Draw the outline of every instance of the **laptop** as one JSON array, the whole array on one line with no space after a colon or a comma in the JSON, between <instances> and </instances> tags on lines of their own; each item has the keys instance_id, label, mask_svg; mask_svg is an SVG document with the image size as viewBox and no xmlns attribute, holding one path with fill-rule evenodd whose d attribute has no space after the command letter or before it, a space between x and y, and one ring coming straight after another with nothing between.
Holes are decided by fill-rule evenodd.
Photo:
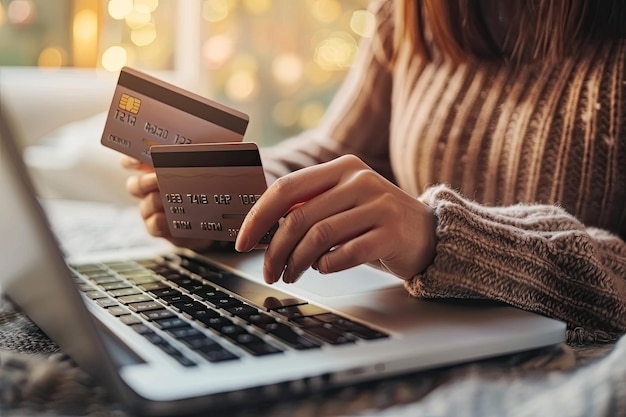
<instances>
[{"instance_id":1,"label":"laptop","mask_svg":"<svg viewBox=\"0 0 626 417\"><path fill-rule=\"evenodd\" d=\"M95 377L131 411L139 414L172 416L294 396L367 381L549 346L565 340L565 323L506 306L493 304L477 305L420 300L410 297L398 279L365 265L323 277L311 269L295 284L266 285L261 278L263 251L246 254L219 252L201 255L175 247L137 248L84 255L79 258L64 255L39 201L18 150L17 142L0 110L0 192L3 198L0 232L1 290L80 366Z\"/></svg>"}]
</instances>

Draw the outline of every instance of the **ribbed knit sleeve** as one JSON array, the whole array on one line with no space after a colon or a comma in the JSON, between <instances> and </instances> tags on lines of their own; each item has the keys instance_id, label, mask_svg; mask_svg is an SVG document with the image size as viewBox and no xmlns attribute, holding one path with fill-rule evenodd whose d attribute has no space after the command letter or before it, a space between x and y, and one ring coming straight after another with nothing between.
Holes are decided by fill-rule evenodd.
<instances>
[{"instance_id":1,"label":"ribbed knit sleeve","mask_svg":"<svg viewBox=\"0 0 626 417\"><path fill-rule=\"evenodd\" d=\"M606 333L610 336L626 332L626 243L611 233L595 228L588 228L559 207L546 205L515 205L503 207L487 207L474 202L445 186L430 187L420 198L433 208L438 220L437 231L438 243L434 262L425 272L406 282L406 288L414 296L432 298L483 298L495 300L566 321L570 330L578 328L588 334Z\"/></svg>"}]
</instances>

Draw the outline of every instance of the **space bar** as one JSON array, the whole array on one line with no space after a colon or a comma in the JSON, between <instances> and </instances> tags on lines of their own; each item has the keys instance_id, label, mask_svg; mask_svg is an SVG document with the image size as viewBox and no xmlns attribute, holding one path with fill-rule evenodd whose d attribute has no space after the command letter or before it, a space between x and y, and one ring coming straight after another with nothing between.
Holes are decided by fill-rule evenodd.
<instances>
[{"instance_id":1,"label":"space bar","mask_svg":"<svg viewBox=\"0 0 626 417\"><path fill-rule=\"evenodd\" d=\"M266 310L272 310L284 307L307 304L306 301L275 289L270 288L237 275L229 273L223 273L218 277L203 277L207 280L236 294L257 307Z\"/></svg>"}]
</instances>

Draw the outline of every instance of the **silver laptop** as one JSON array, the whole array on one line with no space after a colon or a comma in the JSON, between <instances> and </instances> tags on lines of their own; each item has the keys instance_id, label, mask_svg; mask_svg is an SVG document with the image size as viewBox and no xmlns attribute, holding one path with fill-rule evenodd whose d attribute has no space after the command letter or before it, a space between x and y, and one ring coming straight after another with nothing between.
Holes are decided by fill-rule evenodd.
<instances>
[{"instance_id":1,"label":"silver laptop","mask_svg":"<svg viewBox=\"0 0 626 417\"><path fill-rule=\"evenodd\" d=\"M203 256L176 247L161 253L140 249L95 254L79 259L64 257L37 198L11 132L0 112L0 194L3 200L0 224L0 284L4 293L81 366L109 388L133 412L154 415L172 415L211 410L261 400L266 401L364 381L544 347L564 341L565 323L502 305L469 305L413 299L409 296L398 279L366 266L324 276L310 270L295 284L265 285L261 272L263 254L214 253Z\"/></svg>"}]
</instances>

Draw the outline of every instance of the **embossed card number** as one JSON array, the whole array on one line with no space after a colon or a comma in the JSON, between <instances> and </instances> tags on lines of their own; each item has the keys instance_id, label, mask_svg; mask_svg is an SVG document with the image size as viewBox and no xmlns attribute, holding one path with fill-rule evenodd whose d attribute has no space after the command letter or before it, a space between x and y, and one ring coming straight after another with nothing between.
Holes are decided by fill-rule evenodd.
<instances>
[{"instance_id":1,"label":"embossed card number","mask_svg":"<svg viewBox=\"0 0 626 417\"><path fill-rule=\"evenodd\" d=\"M203 144L181 146L171 145L151 147L151 154L170 231L173 236L178 237L230 241L235 241L244 217L266 189L266 182L258 149L255 143L243 142L237 143ZM269 243L275 227L264 238L260 243Z\"/></svg>"}]
</instances>

